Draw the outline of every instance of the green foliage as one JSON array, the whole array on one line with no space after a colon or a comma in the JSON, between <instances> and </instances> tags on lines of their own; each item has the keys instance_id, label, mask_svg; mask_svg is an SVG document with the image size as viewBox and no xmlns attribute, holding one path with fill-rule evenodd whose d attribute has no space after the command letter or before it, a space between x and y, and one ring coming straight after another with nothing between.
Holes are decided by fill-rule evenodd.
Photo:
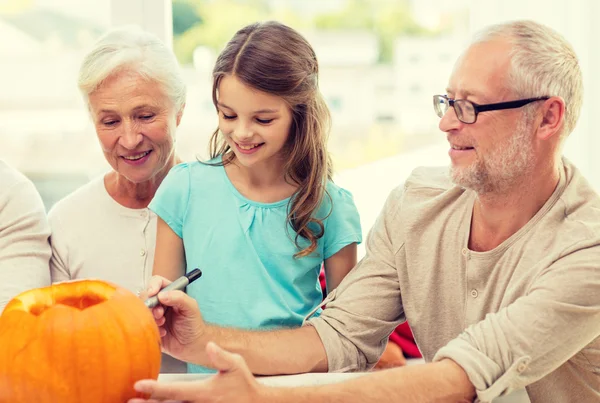
<instances>
[{"instance_id":1,"label":"green foliage","mask_svg":"<svg viewBox=\"0 0 600 403\"><path fill-rule=\"evenodd\" d=\"M277 20L297 28L313 27L320 29L343 30L368 30L375 33L379 40L380 62L391 62L393 54L393 42L398 35L422 35L430 33L417 24L411 17L408 2L404 0L348 0L344 7L337 11L303 17L280 2L277 7L271 7L272 2L265 0L173 0L174 36L174 50L181 63L191 63L194 49L199 46L206 46L218 53L237 30L252 22L270 20Z\"/></svg>"},{"instance_id":2,"label":"green foliage","mask_svg":"<svg viewBox=\"0 0 600 403\"><path fill-rule=\"evenodd\" d=\"M372 7L367 0L348 0L346 7L339 11L325 14L317 15L315 18L315 27L323 29L340 29L351 30L360 29L373 30L375 21L372 15Z\"/></svg>"},{"instance_id":3,"label":"green foliage","mask_svg":"<svg viewBox=\"0 0 600 403\"><path fill-rule=\"evenodd\" d=\"M202 19L198 15L196 9L193 4L187 1L174 1L172 5L173 23L173 32L174 36L178 36L182 34L192 27L197 24L202 24Z\"/></svg>"},{"instance_id":4,"label":"green foliage","mask_svg":"<svg viewBox=\"0 0 600 403\"><path fill-rule=\"evenodd\" d=\"M410 10L407 2L402 0L397 1L375 0L349 0L344 8L337 12L319 15L315 19L316 28L329 29L358 29L369 30L377 35L379 42L379 62L387 63L392 61L394 40L401 35L424 35L430 32L417 24L410 15Z\"/></svg>"},{"instance_id":5,"label":"green foliage","mask_svg":"<svg viewBox=\"0 0 600 403\"><path fill-rule=\"evenodd\" d=\"M242 27L254 22L272 19L264 1L258 0L239 1L233 0L221 0L215 1L199 0L189 4L194 4L195 10L201 21L182 33L174 36L174 51L181 63L191 63L194 49L199 46L206 46L217 52L221 50L229 39ZM277 19L285 23L285 19L290 15L278 15ZM173 4L185 2L184 0L175 0Z\"/></svg>"},{"instance_id":6,"label":"green foliage","mask_svg":"<svg viewBox=\"0 0 600 403\"><path fill-rule=\"evenodd\" d=\"M195 25L174 39L174 50L178 58L181 63L191 63L194 49L199 46L207 46L218 52L237 30L250 23L261 20L262 15L259 10L247 4L240 4L231 0L207 2L198 2L197 11L203 22Z\"/></svg>"},{"instance_id":7,"label":"green foliage","mask_svg":"<svg viewBox=\"0 0 600 403\"><path fill-rule=\"evenodd\" d=\"M396 125L374 124L368 128L364 128L365 132L360 136L353 136L349 138L337 138L334 136L330 137L329 148L332 158L334 166L337 171L359 166L384 158L393 156L405 151L404 134Z\"/></svg>"}]
</instances>

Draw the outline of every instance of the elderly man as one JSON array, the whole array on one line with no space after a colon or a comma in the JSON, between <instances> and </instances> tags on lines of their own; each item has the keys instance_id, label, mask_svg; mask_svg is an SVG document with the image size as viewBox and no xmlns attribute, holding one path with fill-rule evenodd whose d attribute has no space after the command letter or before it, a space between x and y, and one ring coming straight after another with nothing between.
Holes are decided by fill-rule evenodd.
<instances>
[{"instance_id":1,"label":"elderly man","mask_svg":"<svg viewBox=\"0 0 600 403\"><path fill-rule=\"evenodd\" d=\"M409 402L490 400L525 386L531 402L600 402L600 199L572 163L561 157L562 144L575 125L581 107L582 81L577 59L571 47L555 32L536 23L520 21L487 28L457 61L445 95L434 96L434 106L450 145L451 173L437 169L417 169L402 187L393 191L369 236L366 256L327 300L327 309L300 329L262 333L242 332L205 325L196 306L182 292L159 293L163 306L154 311L167 350L181 358L215 366L222 372L210 380L182 385L140 381L135 388L155 394L155 399L171 398L189 401L268 402L363 402L402 401ZM242 356L255 374L366 370L375 364L393 327L408 319L427 364L381 371L343 383L313 388L277 389L259 385L251 376ZM151 295L166 282L155 278ZM235 354L228 353L208 341L214 341Z\"/></svg>"},{"instance_id":2,"label":"elderly man","mask_svg":"<svg viewBox=\"0 0 600 403\"><path fill-rule=\"evenodd\" d=\"M50 230L47 220L44 206L39 194L31 181L12 167L0 160L0 309L0 314L11 298L23 291L34 288L50 285L50 277L49 262L51 254L51 249L48 241Z\"/></svg>"}]
</instances>

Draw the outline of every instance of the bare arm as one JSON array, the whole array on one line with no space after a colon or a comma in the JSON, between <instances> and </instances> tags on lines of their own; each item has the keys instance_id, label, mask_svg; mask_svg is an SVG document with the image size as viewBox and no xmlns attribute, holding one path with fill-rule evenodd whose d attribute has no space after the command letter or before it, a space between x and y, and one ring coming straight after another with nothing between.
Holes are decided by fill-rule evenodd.
<instances>
[{"instance_id":1,"label":"bare arm","mask_svg":"<svg viewBox=\"0 0 600 403\"><path fill-rule=\"evenodd\" d=\"M472 402L475 396L475 390L463 369L452 360L444 360L437 363L411 366L376 372L341 383L332 384L315 387L306 387L291 389L278 388L274 389L266 388L260 388L261 402L276 402L285 401L289 403L319 402L338 403L364 403L369 402L378 403L383 401L420 403L433 402Z\"/></svg>"},{"instance_id":2,"label":"bare arm","mask_svg":"<svg viewBox=\"0 0 600 403\"><path fill-rule=\"evenodd\" d=\"M357 263L357 246L355 242L346 246L326 260L325 259L324 266L326 278L327 290L328 294L338 286L344 278Z\"/></svg>"},{"instance_id":3,"label":"bare arm","mask_svg":"<svg viewBox=\"0 0 600 403\"><path fill-rule=\"evenodd\" d=\"M272 331L249 331L212 326L204 323L197 302L179 290L158 294L161 304L152 310L162 338L163 349L174 357L200 365L210 367L211 363L206 354L206 346L211 340L239 354L248 360L251 370L258 374L289 374L313 371L327 371L327 358L324 348L316 331L311 325L300 328ZM166 286L169 282L158 277L153 277L148 292L150 296L155 295L157 290Z\"/></svg>"},{"instance_id":4,"label":"bare arm","mask_svg":"<svg viewBox=\"0 0 600 403\"><path fill-rule=\"evenodd\" d=\"M325 350L315 329L311 326L305 326L300 328L274 331L256 332L249 332L233 329L218 328L209 326L202 347L201 355L203 360L203 365L211 365L204 351L207 342L212 341L222 346L226 349L242 356L247 362L252 373L259 375L268 375L291 374L310 372L327 372L327 358Z\"/></svg>"},{"instance_id":5,"label":"bare arm","mask_svg":"<svg viewBox=\"0 0 600 403\"><path fill-rule=\"evenodd\" d=\"M307 402L350 403L378 403L384 401L425 403L426 402L471 402L475 396L475 390L462 368L453 361L448 359L432 364L418 365L371 373L342 383L290 388L274 388L262 385L253 378L241 356L226 351L211 343L207 346L206 353L215 368L219 370L218 375L202 381L161 383L153 380L146 380L135 383L135 390L153 395L151 400L133 399L128 403L154 402L180 400L192 403L214 403L226 401L230 403L273 402L303 403Z\"/></svg>"},{"instance_id":6,"label":"bare arm","mask_svg":"<svg viewBox=\"0 0 600 403\"><path fill-rule=\"evenodd\" d=\"M186 262L183 241L169 226L163 219L157 216L157 228L156 245L153 269L153 275L158 275L163 277L172 281L185 274Z\"/></svg>"}]
</instances>

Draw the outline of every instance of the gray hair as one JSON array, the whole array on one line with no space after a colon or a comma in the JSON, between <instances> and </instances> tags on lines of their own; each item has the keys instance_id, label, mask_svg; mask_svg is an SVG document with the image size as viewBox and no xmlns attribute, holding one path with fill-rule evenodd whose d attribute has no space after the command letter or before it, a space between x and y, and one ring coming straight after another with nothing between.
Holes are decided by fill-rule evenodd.
<instances>
[{"instance_id":1,"label":"gray hair","mask_svg":"<svg viewBox=\"0 0 600 403\"><path fill-rule=\"evenodd\" d=\"M120 72L130 70L150 81L158 83L163 89L172 102L177 111L181 111L186 101L186 87L181 74L178 63L172 51L156 36L132 25L109 30L98 40L91 51L85 57L79 71L78 86L86 102L89 106L89 95L93 92L109 77Z\"/></svg>"},{"instance_id":2,"label":"gray hair","mask_svg":"<svg viewBox=\"0 0 600 403\"><path fill-rule=\"evenodd\" d=\"M563 36L547 26L531 21L521 20L494 25L486 28L475 35L473 43L479 43L501 38L507 38L513 47L511 55L511 70L509 74L509 89L514 91L516 96L524 98L547 96L559 96L565 101L565 122L561 135L562 139L573 131L580 114L583 97L582 75L577 57L572 47Z\"/></svg>"}]
</instances>

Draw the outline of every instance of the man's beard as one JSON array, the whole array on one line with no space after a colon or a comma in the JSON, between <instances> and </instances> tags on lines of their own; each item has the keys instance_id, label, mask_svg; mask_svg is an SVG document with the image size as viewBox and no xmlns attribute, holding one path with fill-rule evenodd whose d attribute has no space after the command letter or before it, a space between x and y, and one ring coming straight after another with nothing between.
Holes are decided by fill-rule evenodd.
<instances>
[{"instance_id":1,"label":"man's beard","mask_svg":"<svg viewBox=\"0 0 600 403\"><path fill-rule=\"evenodd\" d=\"M450 177L456 185L472 190L479 194L505 191L517 182L519 178L531 172L535 163L533 148L529 126L529 119L524 118L519 121L514 134L503 144L497 144L497 151L485 157L478 156L475 162L466 167L457 167L450 165Z\"/></svg>"}]
</instances>

